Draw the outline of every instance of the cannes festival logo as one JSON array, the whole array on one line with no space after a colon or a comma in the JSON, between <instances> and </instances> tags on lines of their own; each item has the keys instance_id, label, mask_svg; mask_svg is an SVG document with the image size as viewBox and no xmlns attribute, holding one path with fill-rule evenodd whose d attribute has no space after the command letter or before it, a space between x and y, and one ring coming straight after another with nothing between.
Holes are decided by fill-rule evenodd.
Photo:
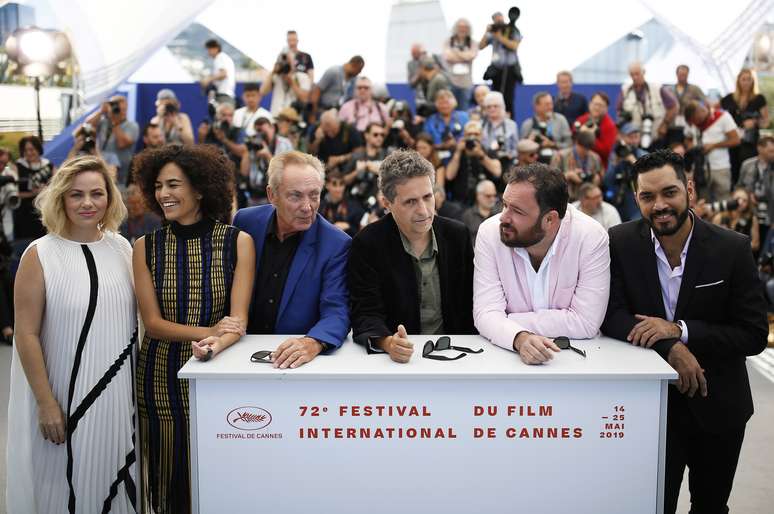
<instances>
[{"instance_id":1,"label":"cannes festival logo","mask_svg":"<svg viewBox=\"0 0 774 514\"><path fill-rule=\"evenodd\" d=\"M227 422L236 429L249 431L262 429L268 426L272 420L271 414L266 410L258 407L250 406L245 406L234 409L227 414Z\"/></svg>"}]
</instances>

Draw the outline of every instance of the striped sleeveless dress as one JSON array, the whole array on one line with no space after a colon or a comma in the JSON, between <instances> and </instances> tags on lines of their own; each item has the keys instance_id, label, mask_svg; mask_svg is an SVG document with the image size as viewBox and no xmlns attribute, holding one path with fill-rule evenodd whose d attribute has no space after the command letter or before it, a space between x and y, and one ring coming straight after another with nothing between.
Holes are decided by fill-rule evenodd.
<instances>
[{"instance_id":1,"label":"striped sleeveless dress","mask_svg":"<svg viewBox=\"0 0 774 514\"><path fill-rule=\"evenodd\" d=\"M98 242L80 243L49 234L33 242L43 272L45 287L45 305L39 336L49 383L66 419L66 443L58 445L44 439L39 428L38 407L16 351L12 358L8 415L7 466L8 471L6 505L9 514L100 513L133 514L136 508L134 369L136 355L137 320L131 268L131 248L126 238L106 231Z\"/></svg>"},{"instance_id":2,"label":"striped sleeveless dress","mask_svg":"<svg viewBox=\"0 0 774 514\"><path fill-rule=\"evenodd\" d=\"M137 391L144 491L144 511L158 514L190 512L189 425L189 381L176 379L177 372L192 356L190 341L172 341L153 339L145 335L139 355L137 374ZM206 219L192 225L168 224L149 234L145 238L146 262L152 278L161 315L165 320L185 325L208 327L214 325L230 313L230 298L237 253L238 228L215 221Z\"/></svg>"}]
</instances>

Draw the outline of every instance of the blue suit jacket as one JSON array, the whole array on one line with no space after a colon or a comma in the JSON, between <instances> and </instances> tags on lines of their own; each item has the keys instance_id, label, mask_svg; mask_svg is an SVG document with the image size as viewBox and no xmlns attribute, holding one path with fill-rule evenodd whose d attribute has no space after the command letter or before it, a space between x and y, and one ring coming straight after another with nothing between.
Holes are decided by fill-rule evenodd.
<instances>
[{"instance_id":1,"label":"blue suit jacket","mask_svg":"<svg viewBox=\"0 0 774 514\"><path fill-rule=\"evenodd\" d=\"M350 330L350 323L348 307L349 297L347 282L347 265L351 239L348 235L317 214L312 226L303 233L289 270L276 320L275 333L307 335L335 347L339 347ZM254 241L256 253L256 268L260 266L267 228L276 209L271 204L238 210L232 224L251 235Z\"/></svg>"}]
</instances>

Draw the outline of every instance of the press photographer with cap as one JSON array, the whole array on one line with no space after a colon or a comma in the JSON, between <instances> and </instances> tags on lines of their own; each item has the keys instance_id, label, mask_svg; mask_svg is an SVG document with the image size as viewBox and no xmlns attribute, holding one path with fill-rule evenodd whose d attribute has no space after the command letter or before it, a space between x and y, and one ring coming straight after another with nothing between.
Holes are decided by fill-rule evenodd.
<instances>
[{"instance_id":1,"label":"press photographer with cap","mask_svg":"<svg viewBox=\"0 0 774 514\"><path fill-rule=\"evenodd\" d=\"M156 115L151 119L150 123L160 127L163 134L165 143L193 144L194 138L190 117L185 113L181 111L181 105L173 90L165 88L157 92L156 109L157 107Z\"/></svg>"}]
</instances>

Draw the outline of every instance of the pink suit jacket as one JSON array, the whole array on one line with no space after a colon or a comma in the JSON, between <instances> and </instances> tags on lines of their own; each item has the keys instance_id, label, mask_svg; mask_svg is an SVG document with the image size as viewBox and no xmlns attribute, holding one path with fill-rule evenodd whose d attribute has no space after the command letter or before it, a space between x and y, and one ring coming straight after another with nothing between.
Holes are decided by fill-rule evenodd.
<instances>
[{"instance_id":1,"label":"pink suit jacket","mask_svg":"<svg viewBox=\"0 0 774 514\"><path fill-rule=\"evenodd\" d=\"M567 336L572 339L595 338L603 321L608 304L610 284L610 259L608 234L599 223L569 204L555 241L556 248L549 267L549 309L534 312L531 294L525 274L525 263L513 250L501 243L499 229L500 215L493 216L481 224L476 240L474 264L474 323L480 334L499 346L512 350L514 337L523 330L547 337Z\"/></svg>"}]
</instances>

